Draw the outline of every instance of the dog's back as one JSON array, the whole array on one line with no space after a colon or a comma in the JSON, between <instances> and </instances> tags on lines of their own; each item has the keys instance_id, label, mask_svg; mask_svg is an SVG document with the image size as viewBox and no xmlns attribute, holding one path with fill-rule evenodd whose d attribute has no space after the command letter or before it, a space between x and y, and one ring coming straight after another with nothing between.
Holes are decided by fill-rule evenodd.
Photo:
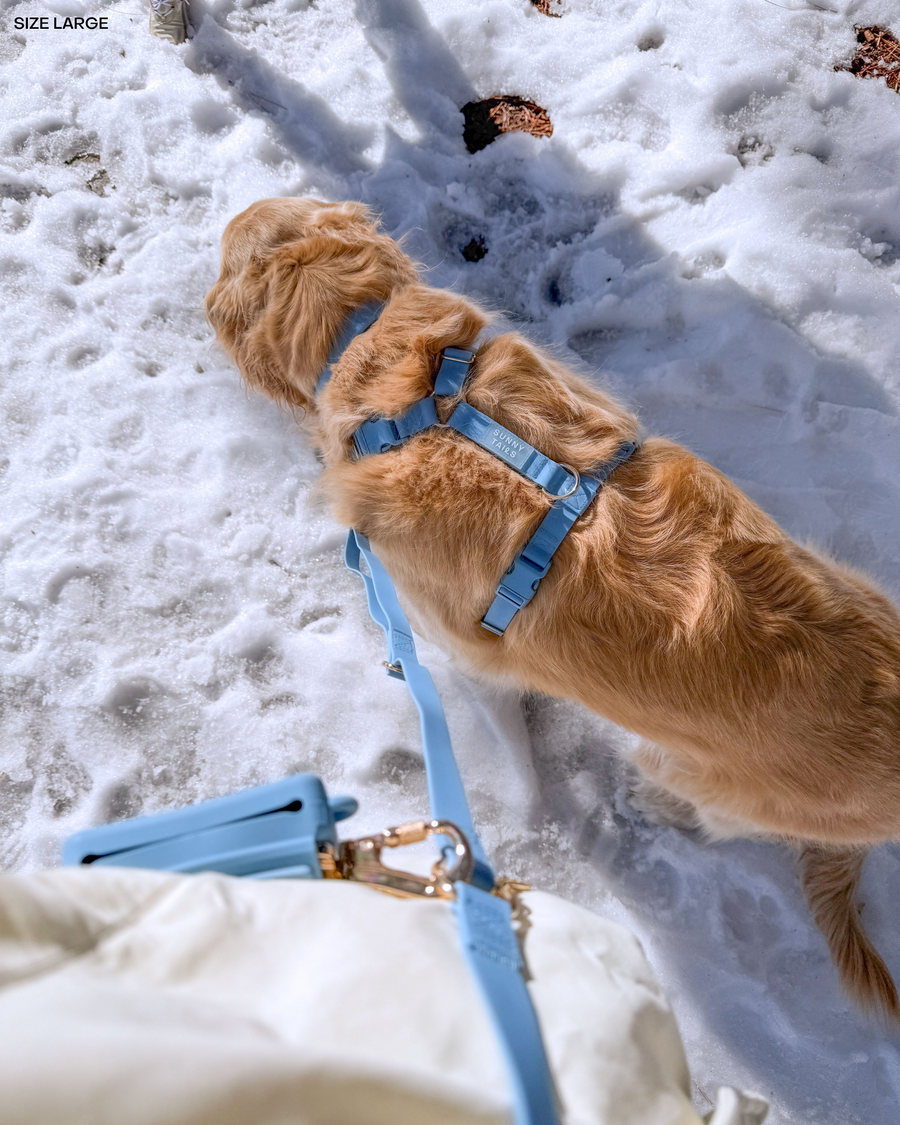
<instances>
[{"instance_id":1,"label":"dog's back","mask_svg":"<svg viewBox=\"0 0 900 1125\"><path fill-rule=\"evenodd\" d=\"M359 205L269 200L232 221L224 239L222 276L206 300L210 318L250 385L305 413L307 426L325 456L324 483L339 519L368 535L415 609L470 666L505 681L576 700L653 741L638 763L657 783L694 807L712 835L765 833L804 845L804 886L849 991L897 1016L898 1002L889 974L860 929L852 898L866 846L900 837L900 620L893 606L861 576L793 544L769 517L712 467L665 439L649 439L612 477L563 542L536 597L499 638L478 626L501 577L553 501L459 434L431 429L387 455L351 460L349 435L371 415L396 417L431 388L442 347L470 347L489 317L463 298L418 284L412 264ZM481 348L465 394L472 404L557 461L587 473L637 433L637 422L622 406L513 333ZM389 301L380 319L343 354L324 395L316 401L315 382L342 319L352 307L373 299Z\"/></svg>"}]
</instances>

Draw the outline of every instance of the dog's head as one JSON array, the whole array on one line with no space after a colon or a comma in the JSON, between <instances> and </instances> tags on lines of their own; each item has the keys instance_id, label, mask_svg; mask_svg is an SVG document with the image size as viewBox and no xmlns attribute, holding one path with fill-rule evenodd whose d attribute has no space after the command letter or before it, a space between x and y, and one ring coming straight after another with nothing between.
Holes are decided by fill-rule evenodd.
<instances>
[{"instance_id":1,"label":"dog's head","mask_svg":"<svg viewBox=\"0 0 900 1125\"><path fill-rule=\"evenodd\" d=\"M331 204L311 199L286 198L258 201L231 221L223 233L220 277L205 299L206 312L219 340L234 359L247 383L284 405L310 410L316 381L346 316L365 301L387 300L394 288L416 282L415 267L392 239L379 232L369 210L358 202Z\"/></svg>"}]
</instances>

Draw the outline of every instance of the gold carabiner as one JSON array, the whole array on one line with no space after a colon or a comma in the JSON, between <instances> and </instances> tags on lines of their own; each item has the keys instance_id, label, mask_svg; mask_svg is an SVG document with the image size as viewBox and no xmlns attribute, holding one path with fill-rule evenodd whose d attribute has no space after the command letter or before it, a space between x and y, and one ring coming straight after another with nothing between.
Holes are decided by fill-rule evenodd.
<instances>
[{"instance_id":1,"label":"gold carabiner","mask_svg":"<svg viewBox=\"0 0 900 1125\"><path fill-rule=\"evenodd\" d=\"M330 845L320 845L319 858L324 877L362 882L398 897L425 897L439 899L452 899L456 897L454 883L460 880L469 882L474 870L474 860L466 836L454 823L444 820L423 821L419 820L388 829L381 833L355 840L341 842L336 852ZM383 847L394 848L420 842L433 835L447 836L452 842L455 860L449 868L443 858L435 862L430 876L422 876L388 867L380 861Z\"/></svg>"}]
</instances>

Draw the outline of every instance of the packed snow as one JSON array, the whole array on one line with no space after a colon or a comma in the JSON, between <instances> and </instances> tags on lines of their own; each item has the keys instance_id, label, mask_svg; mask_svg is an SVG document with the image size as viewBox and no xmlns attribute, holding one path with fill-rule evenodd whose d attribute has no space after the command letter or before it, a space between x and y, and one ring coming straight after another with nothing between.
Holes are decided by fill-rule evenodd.
<instances>
[{"instance_id":1,"label":"packed snow","mask_svg":"<svg viewBox=\"0 0 900 1125\"><path fill-rule=\"evenodd\" d=\"M550 19L526 0L269 0L194 0L192 41L178 48L150 37L138 1L24 0L0 12L0 274L4 311L0 430L0 818L0 865L21 872L57 864L63 837L90 824L177 806L308 769L362 804L350 827L359 834L427 812L417 719L402 684L384 676L381 632L368 620L361 585L341 564L343 534L315 496L319 464L292 419L245 390L202 317L201 300L216 276L224 223L257 198L297 194L365 200L426 270L429 283L472 295L636 406L648 430L676 438L726 472L790 531L869 571L891 594L900 595L900 97L881 80L861 81L847 71L858 25L890 25L898 10L887 0L564 0ZM466 678L435 646L419 646L441 689L476 818L498 868L629 925L641 938L679 1016L702 1113L721 1082L755 1090L771 1100L772 1125L893 1125L900 1096L900 1036L850 1007L801 896L787 849L748 840L716 845L650 824L627 804L628 775L616 755L633 737L574 704L495 691ZM461 106L497 94L519 94L549 111L552 139L509 133L472 156L463 147ZM895 848L871 855L862 887L868 931L900 978L900 866ZM110 30L15 30L15 17L107 15ZM475 238L488 252L473 264L460 251Z\"/></svg>"}]
</instances>

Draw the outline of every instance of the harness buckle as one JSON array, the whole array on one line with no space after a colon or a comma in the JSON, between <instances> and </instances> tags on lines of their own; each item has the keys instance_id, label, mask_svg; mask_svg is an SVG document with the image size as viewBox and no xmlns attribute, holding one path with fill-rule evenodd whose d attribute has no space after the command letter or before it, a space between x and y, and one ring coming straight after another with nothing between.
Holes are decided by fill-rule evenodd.
<instances>
[{"instance_id":1,"label":"harness buckle","mask_svg":"<svg viewBox=\"0 0 900 1125\"><path fill-rule=\"evenodd\" d=\"M470 881L474 872L474 859L466 835L452 822L444 820L420 821L406 823L360 839L341 842L337 849L327 843L320 846L320 864L324 877L365 883L396 897L423 897L437 899L456 899L454 884L458 881ZM435 863L430 876L422 876L386 866L381 861L381 849L401 847L422 841L434 834L449 837L452 843L451 854L455 861L449 866L445 856Z\"/></svg>"},{"instance_id":2,"label":"harness buckle","mask_svg":"<svg viewBox=\"0 0 900 1125\"><path fill-rule=\"evenodd\" d=\"M532 560L523 552L516 559L514 563L506 572L497 589L494 600L480 623L482 628L498 636L502 636L515 615L522 607L530 602L541 581L548 573L552 564L552 556L544 566Z\"/></svg>"}]
</instances>

